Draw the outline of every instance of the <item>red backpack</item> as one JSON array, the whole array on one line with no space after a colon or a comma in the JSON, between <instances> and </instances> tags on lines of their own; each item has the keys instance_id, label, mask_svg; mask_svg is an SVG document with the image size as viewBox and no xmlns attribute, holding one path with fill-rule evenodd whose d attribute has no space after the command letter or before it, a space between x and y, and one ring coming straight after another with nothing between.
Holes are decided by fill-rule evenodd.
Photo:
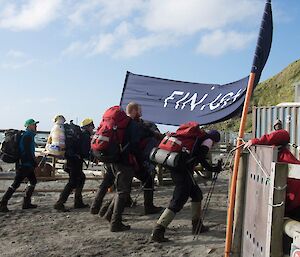
<instances>
[{"instance_id":1,"label":"red backpack","mask_svg":"<svg viewBox=\"0 0 300 257\"><path fill-rule=\"evenodd\" d=\"M158 148L171 152L186 152L191 153L192 150L197 139L197 138L202 139L206 136L206 132L202 129L200 129L199 124L200 123L193 122L189 122L184 124L183 124L179 127L175 133L168 133L159 144Z\"/></svg>"},{"instance_id":2,"label":"red backpack","mask_svg":"<svg viewBox=\"0 0 300 257\"><path fill-rule=\"evenodd\" d=\"M125 112L120 106L114 106L105 111L99 126L91 141L91 148L93 152L95 157L100 161L108 163L118 161L122 152L122 144L124 143L125 131L131 119Z\"/></svg>"}]
</instances>

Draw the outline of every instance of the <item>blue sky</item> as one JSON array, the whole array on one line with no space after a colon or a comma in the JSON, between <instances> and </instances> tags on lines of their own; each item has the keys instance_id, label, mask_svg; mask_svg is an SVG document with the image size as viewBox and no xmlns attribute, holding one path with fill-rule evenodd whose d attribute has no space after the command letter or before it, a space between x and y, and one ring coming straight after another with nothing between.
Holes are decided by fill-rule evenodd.
<instances>
[{"instance_id":1,"label":"blue sky","mask_svg":"<svg viewBox=\"0 0 300 257\"><path fill-rule=\"evenodd\" d=\"M63 114L68 119L81 120L86 117L92 117L97 125L105 109L119 103L125 76L127 70L140 74L194 82L223 84L237 80L247 75L250 70L265 1L260 0L104 0L0 0L0 87L1 91L0 128L22 128L24 120L31 117L40 120L39 130L49 130L52 125L52 119L55 114ZM273 43L270 55L262 76L263 80L278 73L290 63L300 58L300 0L283 1L272 0L274 25Z\"/></svg>"}]
</instances>

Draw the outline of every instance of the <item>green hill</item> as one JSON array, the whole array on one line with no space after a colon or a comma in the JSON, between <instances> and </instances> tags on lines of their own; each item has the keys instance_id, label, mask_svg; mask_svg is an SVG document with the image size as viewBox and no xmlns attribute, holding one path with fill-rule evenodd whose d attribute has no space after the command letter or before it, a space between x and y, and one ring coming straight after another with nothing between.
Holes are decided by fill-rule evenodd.
<instances>
[{"instance_id":1,"label":"green hill","mask_svg":"<svg viewBox=\"0 0 300 257\"><path fill-rule=\"evenodd\" d=\"M260 83L256 86L251 102L251 106L265 106L276 105L282 102L290 102L294 101L295 83L300 82L300 59L291 64L279 73L271 78ZM209 129L211 127L221 130L239 131L240 118L233 118L224 122L223 122L208 126ZM251 132L252 124L252 116L250 112L248 115L246 130L247 132Z\"/></svg>"}]
</instances>

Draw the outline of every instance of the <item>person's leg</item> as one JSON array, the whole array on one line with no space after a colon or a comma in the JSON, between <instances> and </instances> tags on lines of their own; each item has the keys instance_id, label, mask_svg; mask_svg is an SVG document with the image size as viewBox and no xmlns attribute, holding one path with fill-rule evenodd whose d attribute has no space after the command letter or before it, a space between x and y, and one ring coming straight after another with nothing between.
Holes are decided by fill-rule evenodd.
<instances>
[{"instance_id":1,"label":"person's leg","mask_svg":"<svg viewBox=\"0 0 300 257\"><path fill-rule=\"evenodd\" d=\"M171 171L171 176L173 181L175 185L172 198L169 204L169 207L165 209L165 210L160 217L155 226L152 233L151 237L152 241L159 242L165 242L169 240L164 236L166 228L167 228L174 218L177 212L179 212L187 201L190 195L191 186L191 182L189 179L188 174L179 170Z\"/></svg>"},{"instance_id":2,"label":"person's leg","mask_svg":"<svg viewBox=\"0 0 300 257\"><path fill-rule=\"evenodd\" d=\"M7 206L9 200L12 196L13 194L20 185L24 178L24 174L18 170L16 170L16 174L14 180L12 184L7 190L4 194L0 203L0 212L8 212L9 210Z\"/></svg>"},{"instance_id":3,"label":"person's leg","mask_svg":"<svg viewBox=\"0 0 300 257\"><path fill-rule=\"evenodd\" d=\"M108 221L110 222L111 220L114 209L115 200L115 196L114 196L109 203L106 209L106 212L101 216L104 218ZM105 212L104 211L104 210L101 209L101 211ZM126 203L125 206L126 208Z\"/></svg>"},{"instance_id":4,"label":"person's leg","mask_svg":"<svg viewBox=\"0 0 300 257\"><path fill-rule=\"evenodd\" d=\"M152 176L151 172L146 170L144 168L135 173L137 174L134 176L141 181L143 185L144 197L144 211L145 215L151 214L155 214L160 212L164 209L161 207L156 207L153 202L154 190L154 176Z\"/></svg>"},{"instance_id":5,"label":"person's leg","mask_svg":"<svg viewBox=\"0 0 300 257\"><path fill-rule=\"evenodd\" d=\"M126 202L127 199L130 194L133 175L133 169L131 166L120 164L113 164L114 171L113 169L113 171L116 177L115 183L117 192L116 193L114 203L114 208L111 220L111 232L117 232L126 230L130 229L130 226L127 226L122 223L122 214L124 210Z\"/></svg>"},{"instance_id":6,"label":"person's leg","mask_svg":"<svg viewBox=\"0 0 300 257\"><path fill-rule=\"evenodd\" d=\"M69 211L69 210L65 208L64 204L67 200L69 196L73 190L76 186L76 177L74 173L74 164L73 160L69 159L67 159L67 168L65 169L69 175L69 179L68 182L61 193L57 202L55 203L54 208L59 211L65 212Z\"/></svg>"},{"instance_id":7,"label":"person's leg","mask_svg":"<svg viewBox=\"0 0 300 257\"><path fill-rule=\"evenodd\" d=\"M84 173L82 168L83 164L83 161L79 160L78 161L76 165L76 173L77 181L75 190L74 203L74 208L88 208L89 206L90 205L86 204L83 203L82 192L84 185L86 177Z\"/></svg>"},{"instance_id":8,"label":"person's leg","mask_svg":"<svg viewBox=\"0 0 300 257\"><path fill-rule=\"evenodd\" d=\"M107 166L106 168L106 172L103 179L102 183L100 185L93 202L90 210L91 214L98 214L102 205L103 200L106 194L108 189L113 185L115 179L110 167L111 166ZM106 209L104 213L105 213L107 209ZM102 217L104 215L103 213Z\"/></svg>"},{"instance_id":9,"label":"person's leg","mask_svg":"<svg viewBox=\"0 0 300 257\"><path fill-rule=\"evenodd\" d=\"M31 203L31 198L34 191L35 187L37 183L37 180L34 172L34 168L29 168L25 170L27 171L26 172L24 171L26 174L27 179L28 177L29 182L25 190L25 194L23 202L22 209L30 209L37 208L37 205Z\"/></svg>"},{"instance_id":10,"label":"person's leg","mask_svg":"<svg viewBox=\"0 0 300 257\"><path fill-rule=\"evenodd\" d=\"M207 226L203 225L202 214L202 209L201 204L203 197L202 191L201 190L197 184L193 184L191 192L191 200L192 198L191 204L192 224L192 234L196 234L203 233L209 231L209 229Z\"/></svg>"}]
</instances>

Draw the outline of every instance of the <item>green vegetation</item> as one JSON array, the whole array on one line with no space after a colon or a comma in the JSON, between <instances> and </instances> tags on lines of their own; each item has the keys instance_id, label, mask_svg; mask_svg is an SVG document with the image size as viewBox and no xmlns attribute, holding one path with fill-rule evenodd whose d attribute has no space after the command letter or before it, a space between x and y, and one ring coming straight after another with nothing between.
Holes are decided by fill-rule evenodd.
<instances>
[{"instance_id":1,"label":"green vegetation","mask_svg":"<svg viewBox=\"0 0 300 257\"><path fill-rule=\"evenodd\" d=\"M291 64L279 73L271 78L258 84L253 94L251 102L251 106L267 106L276 105L283 102L290 102L294 101L294 90L295 83L300 82L300 59ZM220 123L208 126L206 128L213 127L220 130L239 131L240 118L234 118ZM251 132L252 126L252 116L249 112L247 121L246 130L247 132Z\"/></svg>"}]
</instances>

